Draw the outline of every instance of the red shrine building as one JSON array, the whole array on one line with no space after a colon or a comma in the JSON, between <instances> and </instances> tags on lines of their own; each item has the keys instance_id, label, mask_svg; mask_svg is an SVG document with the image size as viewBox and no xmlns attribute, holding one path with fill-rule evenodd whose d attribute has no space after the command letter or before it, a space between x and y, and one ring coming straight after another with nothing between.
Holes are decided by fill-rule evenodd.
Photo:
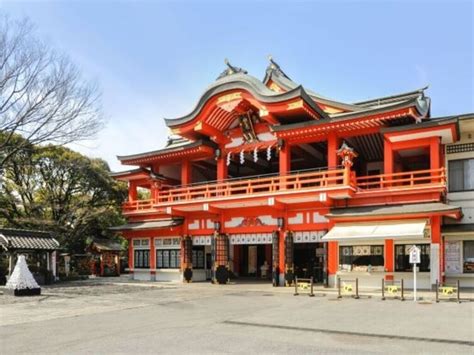
<instances>
[{"instance_id":1,"label":"red shrine building","mask_svg":"<svg viewBox=\"0 0 474 355\"><path fill-rule=\"evenodd\" d=\"M347 103L327 98L292 81L272 58L262 81L226 61L227 68L204 92L191 112L185 116L164 120L172 133L163 149L118 157L122 164L133 167L127 171L111 174L117 179L129 183L129 197L122 210L128 224L116 228L129 242L129 270L135 279L154 280L210 281L223 284L235 279L254 278L278 285L290 285L295 277L312 278L318 283L334 286L337 277L358 277L361 285L379 285L382 279L397 280L405 277L408 288L411 281L408 251L415 244L421 249L418 284L425 289L446 278L445 223L459 230L448 242L460 242L459 268L474 261L474 209L467 207L472 215L458 228L465 215L461 207L449 203L447 196L446 146L461 146L466 163L457 164L455 182L474 190L474 142L471 135L460 145L460 116L432 118L426 88L354 103ZM461 117L466 123L473 115Z\"/></svg>"}]
</instances>

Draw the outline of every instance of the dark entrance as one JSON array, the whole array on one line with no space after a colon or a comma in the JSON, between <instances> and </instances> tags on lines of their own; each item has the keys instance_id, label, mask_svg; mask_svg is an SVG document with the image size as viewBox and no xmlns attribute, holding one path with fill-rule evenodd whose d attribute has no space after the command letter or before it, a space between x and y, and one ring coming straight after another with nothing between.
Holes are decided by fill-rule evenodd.
<instances>
[{"instance_id":1,"label":"dark entrance","mask_svg":"<svg viewBox=\"0 0 474 355\"><path fill-rule=\"evenodd\" d=\"M271 269L272 265L271 254L271 244L266 245L264 244L260 244L256 245L234 245L234 255L235 261L234 266L239 277L258 279L271 279ZM261 267L265 264L266 261L267 269L266 275L262 275L262 271Z\"/></svg>"},{"instance_id":2,"label":"dark entrance","mask_svg":"<svg viewBox=\"0 0 474 355\"><path fill-rule=\"evenodd\" d=\"M313 277L315 283L324 283L324 274L325 254L324 243L294 243L294 255L295 277L308 278Z\"/></svg>"}]
</instances>

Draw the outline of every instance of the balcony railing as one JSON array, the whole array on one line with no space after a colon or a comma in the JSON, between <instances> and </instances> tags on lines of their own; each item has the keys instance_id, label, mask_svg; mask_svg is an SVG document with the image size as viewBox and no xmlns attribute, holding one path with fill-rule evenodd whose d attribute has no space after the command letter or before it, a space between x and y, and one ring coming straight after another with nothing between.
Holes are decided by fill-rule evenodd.
<instances>
[{"instance_id":1,"label":"balcony railing","mask_svg":"<svg viewBox=\"0 0 474 355\"><path fill-rule=\"evenodd\" d=\"M157 204L166 204L184 201L192 201L204 199L208 199L223 198L248 195L257 196L263 194L272 194L289 190L298 191L302 191L310 189L320 189L337 186L342 186L344 179L344 169L332 169L334 170L300 171L294 172L288 175L264 175L251 178L241 179L232 179L222 182L209 183L201 185L193 185L169 189L160 191L159 195L156 201Z\"/></svg>"},{"instance_id":2,"label":"balcony railing","mask_svg":"<svg viewBox=\"0 0 474 355\"><path fill-rule=\"evenodd\" d=\"M418 188L425 186L446 185L446 177L445 168L440 168L436 169L413 171L369 176L359 177L356 178L356 186L359 191L370 190L370 191L379 190L401 188L403 189Z\"/></svg>"},{"instance_id":3,"label":"balcony railing","mask_svg":"<svg viewBox=\"0 0 474 355\"><path fill-rule=\"evenodd\" d=\"M340 168L330 170L295 171L283 176L274 174L227 180L222 182L212 182L167 188L160 190L156 199L132 201L124 203L123 212L136 212L149 210L161 206L168 206L185 202L205 201L209 200L213 202L223 199L235 197L243 197L275 196L283 194L343 188L351 188L359 192L371 192L395 189L404 189L409 190L422 187L444 187L446 183L445 168L368 176L356 177L354 172Z\"/></svg>"},{"instance_id":4,"label":"balcony railing","mask_svg":"<svg viewBox=\"0 0 474 355\"><path fill-rule=\"evenodd\" d=\"M243 178L228 179L222 182L209 182L201 184L195 184L161 189L156 199L141 200L125 202L123 205L123 212L135 212L149 210L158 205L166 206L171 204L180 202L219 199L231 197L240 197L278 194L287 191L303 192L304 191L338 187L344 186L344 174L345 170L339 167L334 169L295 171L287 175L274 174L254 176Z\"/></svg>"}]
</instances>

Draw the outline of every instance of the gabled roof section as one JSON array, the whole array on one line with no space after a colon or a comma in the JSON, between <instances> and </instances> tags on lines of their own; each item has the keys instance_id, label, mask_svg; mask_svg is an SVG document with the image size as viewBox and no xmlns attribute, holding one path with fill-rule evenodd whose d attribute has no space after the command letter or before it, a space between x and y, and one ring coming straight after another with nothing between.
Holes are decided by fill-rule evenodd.
<instances>
[{"instance_id":1,"label":"gabled roof section","mask_svg":"<svg viewBox=\"0 0 474 355\"><path fill-rule=\"evenodd\" d=\"M171 119L165 119L166 125L172 129L190 122L197 118L203 109L205 105L213 96L234 90L243 90L249 92L255 99L264 104L280 103L294 99L301 99L314 111L322 118L328 118L327 114L313 101L311 97L301 85L295 87L288 91L281 93L274 92L267 87L258 79L250 75L240 72L236 72L219 78L219 79L207 88L195 107L189 114L179 118Z\"/></svg>"},{"instance_id":2,"label":"gabled roof section","mask_svg":"<svg viewBox=\"0 0 474 355\"><path fill-rule=\"evenodd\" d=\"M223 71L217 78L216 80L218 80L225 77L229 75L235 74L237 73L248 74L248 72L244 69L231 65L227 58L224 61L228 68Z\"/></svg>"},{"instance_id":3,"label":"gabled roof section","mask_svg":"<svg viewBox=\"0 0 474 355\"><path fill-rule=\"evenodd\" d=\"M378 106L385 104L390 103L401 101L422 96L426 96L425 95L424 91L428 89L429 85L424 87L416 90L398 94L377 98L361 101L353 103L355 105L367 107Z\"/></svg>"},{"instance_id":4,"label":"gabled roof section","mask_svg":"<svg viewBox=\"0 0 474 355\"><path fill-rule=\"evenodd\" d=\"M345 113L363 111L369 108L381 108L389 104L394 104L421 97L421 98L425 99L425 90L429 88L427 86L419 89L403 93L352 103L345 103L325 97L311 90L307 90L307 92L317 103L341 109ZM270 62L266 70L266 73L263 82L267 87L273 83L285 90L291 90L299 85L290 78L273 59L272 57L268 57ZM334 113L335 116L338 113Z\"/></svg>"},{"instance_id":5,"label":"gabled roof section","mask_svg":"<svg viewBox=\"0 0 474 355\"><path fill-rule=\"evenodd\" d=\"M293 81L281 68L273 59L272 57L268 57L270 62L266 70L265 76L263 80L264 85L268 87L273 82L286 91L292 90L300 85ZM313 100L319 103L333 107L338 108L344 111L356 111L360 109L358 106L344 103L325 97L311 90L307 90L307 92Z\"/></svg>"},{"instance_id":6,"label":"gabled roof section","mask_svg":"<svg viewBox=\"0 0 474 355\"><path fill-rule=\"evenodd\" d=\"M294 129L309 128L314 128L322 126L331 125L348 122L358 119L371 119L371 117L377 117L379 121L377 123L378 126L386 124L383 121L402 116L410 115L416 117L426 115L428 104L420 102L418 98L414 99L410 99L400 103L387 104L379 107L366 108L365 110L356 112L350 112L331 115L328 120L310 121L284 125L275 126L271 127L274 132L278 132L289 131ZM355 124L352 128L356 128ZM415 110L418 112L413 112Z\"/></svg>"}]
</instances>

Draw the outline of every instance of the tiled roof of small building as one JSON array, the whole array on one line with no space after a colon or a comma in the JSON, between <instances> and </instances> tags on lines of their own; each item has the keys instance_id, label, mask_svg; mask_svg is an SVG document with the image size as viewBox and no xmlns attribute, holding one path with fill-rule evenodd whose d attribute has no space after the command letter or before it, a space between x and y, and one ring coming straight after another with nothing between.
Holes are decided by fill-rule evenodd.
<instances>
[{"instance_id":1,"label":"tiled roof of small building","mask_svg":"<svg viewBox=\"0 0 474 355\"><path fill-rule=\"evenodd\" d=\"M0 228L0 246L6 250L54 250L59 249L59 244L57 240L52 237L50 233L37 231L17 229L12 229Z\"/></svg>"},{"instance_id":2,"label":"tiled roof of small building","mask_svg":"<svg viewBox=\"0 0 474 355\"><path fill-rule=\"evenodd\" d=\"M95 247L97 250L102 251L121 251L122 249L122 245L118 242L114 240L106 239L94 239L91 246Z\"/></svg>"}]
</instances>

